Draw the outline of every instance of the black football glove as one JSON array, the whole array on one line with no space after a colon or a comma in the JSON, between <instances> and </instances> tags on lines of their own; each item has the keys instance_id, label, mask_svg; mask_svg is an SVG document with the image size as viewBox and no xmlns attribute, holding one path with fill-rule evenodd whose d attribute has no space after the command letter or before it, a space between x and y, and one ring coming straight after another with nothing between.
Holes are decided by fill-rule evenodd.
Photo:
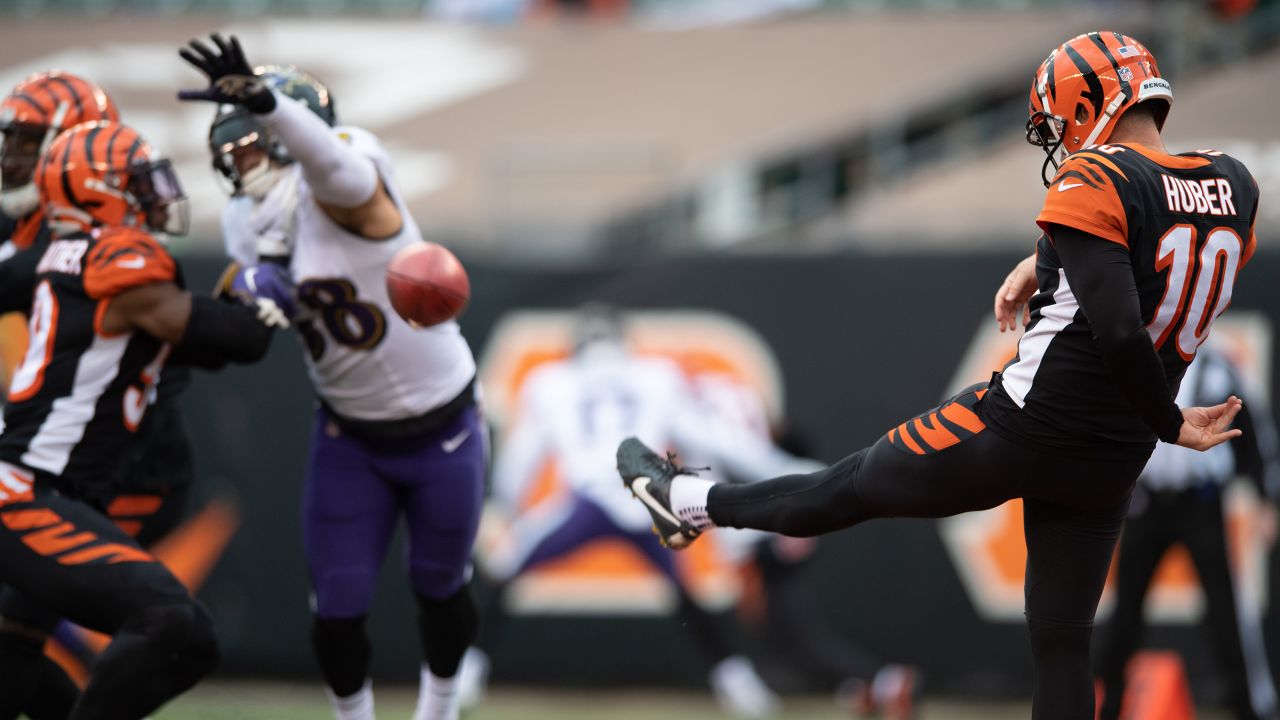
<instances>
[{"instance_id":1,"label":"black football glove","mask_svg":"<svg viewBox=\"0 0 1280 720\"><path fill-rule=\"evenodd\" d=\"M271 89L257 77L247 60L237 38L233 35L227 41L215 32L210 38L217 47L217 52L198 40L191 40L188 47L181 48L177 51L182 58L209 77L210 85L203 90L182 90L178 92L178 100L197 100L240 105L257 114L265 114L275 109L276 101Z\"/></svg>"}]
</instances>

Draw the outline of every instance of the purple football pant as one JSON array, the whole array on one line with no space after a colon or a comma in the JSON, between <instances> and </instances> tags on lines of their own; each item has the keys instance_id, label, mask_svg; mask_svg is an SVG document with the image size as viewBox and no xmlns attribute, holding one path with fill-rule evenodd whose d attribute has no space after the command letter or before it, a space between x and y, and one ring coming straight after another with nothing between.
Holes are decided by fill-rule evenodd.
<instances>
[{"instance_id":1,"label":"purple football pant","mask_svg":"<svg viewBox=\"0 0 1280 720\"><path fill-rule=\"evenodd\" d=\"M480 517L487 454L485 429L478 410L471 406L437 431L407 440L368 442L344 434L322 407L317 413L303 503L304 544L314 595L314 612L320 618L349 618L367 615L372 604L379 569L402 515L407 525L407 568L412 587L418 595L435 600L451 597L464 584Z\"/></svg>"},{"instance_id":2,"label":"purple football pant","mask_svg":"<svg viewBox=\"0 0 1280 720\"><path fill-rule=\"evenodd\" d=\"M676 574L671 552L662 547L658 537L650 531L630 532L620 527L594 502L580 495L573 494L568 501L568 511L539 539L534 540L531 549L518 565L517 576L542 564L564 556L592 540L605 537L620 538L627 541L636 549L643 553L650 563L673 583L681 584Z\"/></svg>"}]
</instances>

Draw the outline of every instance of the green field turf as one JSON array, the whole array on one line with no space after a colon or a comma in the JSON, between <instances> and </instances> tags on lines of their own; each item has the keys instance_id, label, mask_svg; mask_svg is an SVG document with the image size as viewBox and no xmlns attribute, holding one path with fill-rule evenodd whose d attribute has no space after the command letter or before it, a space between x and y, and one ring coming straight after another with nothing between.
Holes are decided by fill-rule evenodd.
<instances>
[{"instance_id":1,"label":"green field turf","mask_svg":"<svg viewBox=\"0 0 1280 720\"><path fill-rule=\"evenodd\" d=\"M692 693L625 691L621 692L500 689L490 693L482 707L463 717L467 720L710 720L724 717L707 695ZM320 685L290 684L222 681L203 684L156 714L153 720L328 720L332 718ZM1000 703L929 699L922 704L918 720L1023 720L1030 715L1027 702ZM826 698L787 699L779 720L848 720L854 716L841 712ZM380 720L411 720L415 689L404 687L377 689L377 712ZM1228 715L1219 711L1199 713L1200 720L1226 720Z\"/></svg>"},{"instance_id":2,"label":"green field turf","mask_svg":"<svg viewBox=\"0 0 1280 720\"><path fill-rule=\"evenodd\" d=\"M708 696L694 693L645 692L582 692L534 690L498 690L491 693L482 707L464 717L468 720L705 720L724 717ZM320 686L222 682L203 684L157 714L154 720L328 720L330 714ZM977 704L931 701L924 705L921 720L1023 720L1029 714L1024 704ZM846 720L852 716L839 711L825 697L786 701L780 718L803 720ZM414 701L414 689L398 687L377 690L377 716L384 720L410 720Z\"/></svg>"}]
</instances>

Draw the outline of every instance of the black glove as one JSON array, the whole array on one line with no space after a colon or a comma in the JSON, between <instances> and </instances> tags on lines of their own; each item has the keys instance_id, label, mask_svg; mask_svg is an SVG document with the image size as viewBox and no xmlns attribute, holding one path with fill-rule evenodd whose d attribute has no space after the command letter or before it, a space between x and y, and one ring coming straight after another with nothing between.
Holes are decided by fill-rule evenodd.
<instances>
[{"instance_id":1,"label":"black glove","mask_svg":"<svg viewBox=\"0 0 1280 720\"><path fill-rule=\"evenodd\" d=\"M237 38L232 35L228 41L215 33L210 36L217 48L216 52L198 40L191 40L188 47L181 48L177 51L182 58L208 76L211 85L203 90L181 90L178 94L178 100L198 100L241 105L255 114L267 114L276 108L276 101L271 89L257 77L247 60Z\"/></svg>"}]
</instances>

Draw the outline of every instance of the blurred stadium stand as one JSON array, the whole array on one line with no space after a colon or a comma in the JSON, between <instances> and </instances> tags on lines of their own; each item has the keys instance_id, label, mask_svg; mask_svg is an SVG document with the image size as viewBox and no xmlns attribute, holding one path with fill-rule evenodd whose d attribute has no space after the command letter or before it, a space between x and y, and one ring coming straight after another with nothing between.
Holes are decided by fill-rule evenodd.
<instances>
[{"instance_id":1,"label":"blurred stadium stand","mask_svg":"<svg viewBox=\"0 0 1280 720\"><path fill-rule=\"evenodd\" d=\"M177 46L213 30L237 33L254 62L294 62L329 82L344 120L378 132L392 152L403 189L428 238L450 244L466 260L476 291L462 328L478 352L512 308L572 308L588 296L635 308L703 307L743 321L768 341L783 369L790 420L812 433L817 456L831 460L906 415L935 404L954 366L988 326L991 292L1033 237L1042 155L1022 141L1031 72L1051 48L1074 33L1106 26L1137 35L1155 48L1179 98L1167 131L1174 151L1209 146L1235 153L1249 164L1263 189L1260 260L1232 306L1275 318L1280 285L1263 281L1280 266L1266 239L1280 228L1280 47L1280 0L1069 3L1061 0L583 0L577 3L488 0L298 0L0 0L0 89L11 87L30 72L57 67L93 78L116 96L127 120L174 158L193 203L195 233L174 245L185 255L193 287L209 287L221 266L216 220L224 202L204 144L210 108L176 103L175 91L201 82L176 56ZM237 487L244 495L244 527L202 594L218 619L230 674L313 676L306 650L305 571L298 559L297 497L313 395L292 342L279 342L266 365L197 381L189 400L204 485ZM1026 695L1031 683L1024 627L1018 622L993 623L976 612L932 523L877 523L835 538L820 562L823 606L849 635L896 659L921 660L938 692ZM616 683L615 648L648 633L677 648L656 620L566 617L530 621L511 642L508 680ZM418 658L402 627L412 612L400 577L388 571L374 621L381 673L406 681ZM1157 640L1186 648L1193 682L1213 682L1212 658L1199 636L1182 626L1158 630ZM561 645L568 629L605 640L577 647L567 663L547 663L541 648ZM671 683L698 671L662 661L635 669L642 682ZM1279 387L1268 321L1259 372ZM555 18L563 5L582 5L593 18ZM945 289L946 302L909 288ZM619 269L617 261L643 255L645 260Z\"/></svg>"},{"instance_id":2,"label":"blurred stadium stand","mask_svg":"<svg viewBox=\"0 0 1280 720\"><path fill-rule=\"evenodd\" d=\"M609 19L628 3L483 2L374 0L0 0L0 85L11 86L30 71L58 66L94 78L118 98L129 120L175 158L194 202L197 246L216 248L216 217L222 201L203 146L209 109L176 104L172 92L197 80L172 54L177 44L213 29L239 33L255 61L296 63L331 83L343 119L379 132L391 147L413 208L430 237L464 246L469 253L511 255L550 262L704 247L817 248L855 244L880 250L950 245L959 236L1006 247L1025 241L1039 193L1036 150L1020 145L1028 76L1049 48L1071 34L1108 25L1150 40L1179 91L1169 135L1173 145L1211 143L1251 158L1266 195L1277 194L1279 148L1266 131L1277 100L1259 91L1280 69L1271 47L1280 27L1280 2L1240 10L1202 3L1162 3L1157 14L1143 6L1041 2L820 2L789 0L630 3L634 21L474 25L440 22L434 15L513 17L562 5L606 8ZM1246 98L1239 111L1219 112L1216 97ZM705 26L780 12L766 22ZM93 17L93 22L67 23L68 16Z\"/></svg>"}]
</instances>

